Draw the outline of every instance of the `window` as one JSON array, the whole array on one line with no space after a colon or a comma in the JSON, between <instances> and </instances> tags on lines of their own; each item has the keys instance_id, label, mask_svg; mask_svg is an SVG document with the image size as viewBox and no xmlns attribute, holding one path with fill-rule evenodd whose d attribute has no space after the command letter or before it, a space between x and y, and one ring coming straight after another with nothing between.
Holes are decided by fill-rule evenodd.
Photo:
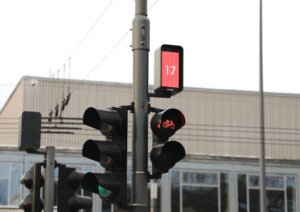
<instances>
[{"instance_id":1,"label":"window","mask_svg":"<svg viewBox=\"0 0 300 212\"><path fill-rule=\"evenodd\" d=\"M20 197L21 186L19 180L20 182L22 171L22 167L21 163L10 163L0 162L0 206L18 206L21 200Z\"/></svg>"},{"instance_id":2,"label":"window","mask_svg":"<svg viewBox=\"0 0 300 212\"><path fill-rule=\"evenodd\" d=\"M268 212L295 212L296 201L295 190L295 177L291 176L266 176L266 206ZM239 212L260 212L260 180L258 175L246 174L238 174L238 197Z\"/></svg>"},{"instance_id":3,"label":"window","mask_svg":"<svg viewBox=\"0 0 300 212\"><path fill-rule=\"evenodd\" d=\"M172 211L187 211L191 212L195 211L208 212L225 212L229 211L229 174L225 173L182 172L176 171L171 171L171 190L172 188L171 205Z\"/></svg>"}]
</instances>

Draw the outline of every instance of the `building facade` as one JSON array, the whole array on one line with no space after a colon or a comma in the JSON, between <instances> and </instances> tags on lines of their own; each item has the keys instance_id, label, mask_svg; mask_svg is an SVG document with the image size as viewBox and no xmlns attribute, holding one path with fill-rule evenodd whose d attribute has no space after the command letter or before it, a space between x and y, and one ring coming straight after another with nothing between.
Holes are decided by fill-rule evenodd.
<instances>
[{"instance_id":1,"label":"building facade","mask_svg":"<svg viewBox=\"0 0 300 212\"><path fill-rule=\"evenodd\" d=\"M253 92L191 88L186 88L183 92L169 99L151 98L150 102L151 106L164 109L177 108L184 113L186 120L186 125L171 138L181 142L185 148L187 155L185 159L177 164L169 173L163 175L162 179L151 183L152 187L150 197L157 200L155 208L159 211L169 211L250 212L259 211L259 165L258 161L260 148L259 113L259 93ZM132 101L132 85L126 84L54 79L30 77L23 77L17 86L0 113L0 210L17 210L19 204L26 192L18 182L22 174L31 167L33 163L41 161L43 157L18 151L19 119L23 111L41 111L42 118L41 147L52 146L56 147L56 161L83 171L94 170L100 172L104 170L98 164L81 156L81 149L84 142L88 139L104 139L99 132L83 125L81 119L84 112L88 107L105 108L114 106L129 105ZM300 210L299 193L300 172L298 168L300 164L300 95L266 93L265 98L265 121L267 206L270 212L276 211L296 212ZM93 211L110 211L111 207L101 202L99 197L93 194ZM129 155L128 159L129 169L131 165L132 117L129 113L128 148ZM149 128L149 139L148 150L151 151L151 129ZM131 178L129 170L128 177L129 183ZM153 92L150 86L148 92ZM149 161L149 171L152 163ZM153 114L149 114L150 121Z\"/></svg>"}]
</instances>

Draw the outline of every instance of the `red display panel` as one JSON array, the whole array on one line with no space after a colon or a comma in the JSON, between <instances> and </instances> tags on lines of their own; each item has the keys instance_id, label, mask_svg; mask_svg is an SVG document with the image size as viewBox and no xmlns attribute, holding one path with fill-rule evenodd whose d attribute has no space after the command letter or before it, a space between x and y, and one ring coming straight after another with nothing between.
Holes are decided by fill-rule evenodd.
<instances>
[{"instance_id":1,"label":"red display panel","mask_svg":"<svg viewBox=\"0 0 300 212\"><path fill-rule=\"evenodd\" d=\"M180 70L179 63L179 52L162 51L161 54L161 85L162 87L171 88L179 88L180 85L179 80L179 68Z\"/></svg>"}]
</instances>

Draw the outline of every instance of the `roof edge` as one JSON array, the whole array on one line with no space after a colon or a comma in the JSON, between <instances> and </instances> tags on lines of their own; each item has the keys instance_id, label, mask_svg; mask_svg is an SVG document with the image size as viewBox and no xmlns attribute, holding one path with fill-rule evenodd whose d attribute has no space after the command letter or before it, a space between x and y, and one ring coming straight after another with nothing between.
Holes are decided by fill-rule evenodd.
<instances>
[{"instance_id":1,"label":"roof edge","mask_svg":"<svg viewBox=\"0 0 300 212\"><path fill-rule=\"evenodd\" d=\"M28 79L33 80L31 79L39 80L48 80L63 81L77 83L87 83L103 85L109 85L126 86L131 87L133 83L117 82L100 81L90 80L69 79L61 79L45 77L27 76L23 76L20 80L26 79ZM228 89L214 88L193 87L190 87L186 86L183 91L191 91L219 93L225 93L244 94L255 95L259 94L259 91L249 90ZM277 92L273 92L265 91L264 93L267 95L285 96L289 96L300 97L300 93L293 93ZM150 84L148 88L153 89L154 85Z\"/></svg>"},{"instance_id":2,"label":"roof edge","mask_svg":"<svg viewBox=\"0 0 300 212\"><path fill-rule=\"evenodd\" d=\"M3 106L0 110L0 116L12 97L23 80L33 80L31 79L40 80L46 80L67 81L75 83L85 83L96 84L107 85L126 86L131 87L133 83L116 82L98 81L90 80L68 79L56 79L47 77L29 76L26 75L21 77L21 78L8 98ZM201 92L222 93L244 94L252 95L256 95L260 92L258 91L245 90L223 89L207 88L197 87L184 87L184 91ZM291 93L269 92L264 92L266 95L271 96L279 96L296 97L300 97L300 94L296 93ZM151 84L150 86L149 84L149 89L153 89L153 84Z\"/></svg>"}]
</instances>

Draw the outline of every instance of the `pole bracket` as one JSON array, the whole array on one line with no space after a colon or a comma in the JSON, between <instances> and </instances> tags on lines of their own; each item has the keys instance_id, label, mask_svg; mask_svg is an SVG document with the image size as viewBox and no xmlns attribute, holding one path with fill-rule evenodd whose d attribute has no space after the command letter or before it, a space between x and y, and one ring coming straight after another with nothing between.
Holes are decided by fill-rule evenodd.
<instances>
[{"instance_id":1,"label":"pole bracket","mask_svg":"<svg viewBox=\"0 0 300 212\"><path fill-rule=\"evenodd\" d=\"M161 173L159 172L150 174L149 171L147 175L148 181L148 182L152 179L160 179L161 177Z\"/></svg>"},{"instance_id":2,"label":"pole bracket","mask_svg":"<svg viewBox=\"0 0 300 212\"><path fill-rule=\"evenodd\" d=\"M132 103L129 105L120 106L120 107L129 111L132 113L134 113L134 102L130 102Z\"/></svg>"},{"instance_id":3,"label":"pole bracket","mask_svg":"<svg viewBox=\"0 0 300 212\"><path fill-rule=\"evenodd\" d=\"M164 111L163 109L152 107L149 105L149 114L151 112L158 113Z\"/></svg>"},{"instance_id":4,"label":"pole bracket","mask_svg":"<svg viewBox=\"0 0 300 212\"><path fill-rule=\"evenodd\" d=\"M159 92L149 93L149 97L162 98L171 98L172 94L173 93L169 92L165 91L166 92Z\"/></svg>"}]
</instances>

